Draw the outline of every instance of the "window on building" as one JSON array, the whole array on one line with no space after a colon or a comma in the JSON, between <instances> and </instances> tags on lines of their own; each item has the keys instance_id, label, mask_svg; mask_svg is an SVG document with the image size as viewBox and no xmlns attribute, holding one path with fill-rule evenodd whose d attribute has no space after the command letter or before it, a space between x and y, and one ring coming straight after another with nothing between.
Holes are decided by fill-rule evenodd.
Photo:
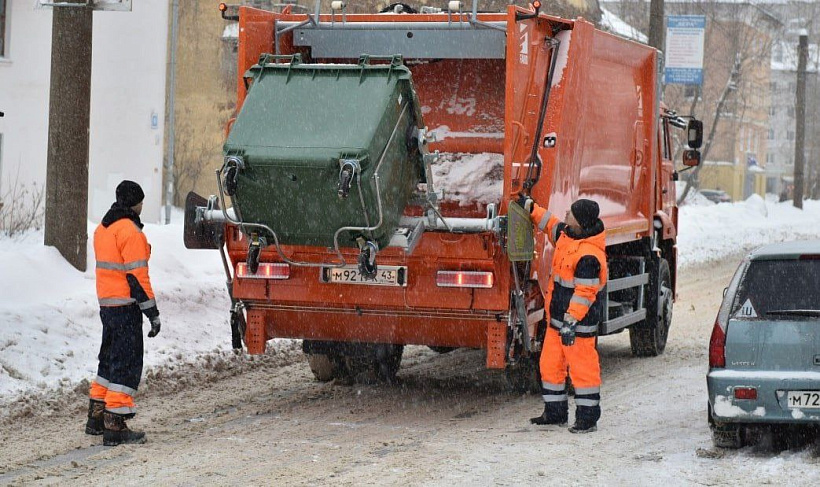
<instances>
[{"instance_id":1,"label":"window on building","mask_svg":"<svg viewBox=\"0 0 820 487\"><path fill-rule=\"evenodd\" d=\"M775 138L775 130L772 128L770 128L768 132L768 139L770 140L774 140Z\"/></svg>"},{"instance_id":2,"label":"window on building","mask_svg":"<svg viewBox=\"0 0 820 487\"><path fill-rule=\"evenodd\" d=\"M696 96L700 99L700 85L684 85L684 97L689 100L693 100Z\"/></svg>"},{"instance_id":3,"label":"window on building","mask_svg":"<svg viewBox=\"0 0 820 487\"><path fill-rule=\"evenodd\" d=\"M769 112L770 114L770 116L776 116L777 112L777 110L776 106L772 105Z\"/></svg>"},{"instance_id":4,"label":"window on building","mask_svg":"<svg viewBox=\"0 0 820 487\"><path fill-rule=\"evenodd\" d=\"M767 165L772 165L776 164L776 157L774 153L767 153L767 157L766 159Z\"/></svg>"},{"instance_id":5,"label":"window on building","mask_svg":"<svg viewBox=\"0 0 820 487\"><path fill-rule=\"evenodd\" d=\"M794 140L795 136L795 132L791 130L790 129L787 133L787 140L792 141Z\"/></svg>"},{"instance_id":6,"label":"window on building","mask_svg":"<svg viewBox=\"0 0 820 487\"><path fill-rule=\"evenodd\" d=\"M787 115L790 117L794 117L795 115L795 108L793 107L788 107L787 110Z\"/></svg>"},{"instance_id":7,"label":"window on building","mask_svg":"<svg viewBox=\"0 0 820 487\"><path fill-rule=\"evenodd\" d=\"M9 2L6 0L0 0L0 58L7 57L7 6Z\"/></svg>"}]
</instances>

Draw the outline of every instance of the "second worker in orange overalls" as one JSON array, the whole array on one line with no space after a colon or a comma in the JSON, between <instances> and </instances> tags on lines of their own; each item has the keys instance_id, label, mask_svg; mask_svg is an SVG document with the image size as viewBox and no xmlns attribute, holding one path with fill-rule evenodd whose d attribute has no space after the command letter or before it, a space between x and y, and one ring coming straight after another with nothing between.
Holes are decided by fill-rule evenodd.
<instances>
[{"instance_id":1,"label":"second worker in orange overalls","mask_svg":"<svg viewBox=\"0 0 820 487\"><path fill-rule=\"evenodd\" d=\"M595 432L600 414L600 392L601 380L599 360L596 348L596 338L599 324L605 319L605 286L608 274L605 250L606 240L603 222L599 218L599 204L587 199L580 199L573 203L563 222L522 194L517 202L531 213L531 218L540 231L546 232L548 239L555 248L551 270L551 277L545 297L548 308L548 324L540 360L542 394L545 404L543 415L531 419L532 423L541 425L550 424L562 425L568 422L568 397L566 387L567 368L575 391L575 424L568 430L574 433Z\"/></svg>"}]
</instances>

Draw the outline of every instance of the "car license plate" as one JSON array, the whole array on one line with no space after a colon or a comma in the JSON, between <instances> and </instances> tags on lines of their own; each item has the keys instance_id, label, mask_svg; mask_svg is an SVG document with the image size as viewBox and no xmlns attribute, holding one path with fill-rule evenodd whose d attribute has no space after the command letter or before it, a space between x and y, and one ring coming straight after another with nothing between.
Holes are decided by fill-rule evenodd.
<instances>
[{"instance_id":1,"label":"car license plate","mask_svg":"<svg viewBox=\"0 0 820 487\"><path fill-rule=\"evenodd\" d=\"M820 409L820 391L789 391L787 397L787 404L789 408L801 408Z\"/></svg>"},{"instance_id":2,"label":"car license plate","mask_svg":"<svg viewBox=\"0 0 820 487\"><path fill-rule=\"evenodd\" d=\"M378 266L376 276L372 279L368 279L359 272L357 265L350 265L342 267L326 267L322 269L321 276L321 282L345 284L355 284L385 286L406 286L407 278L407 268L403 266Z\"/></svg>"}]
</instances>

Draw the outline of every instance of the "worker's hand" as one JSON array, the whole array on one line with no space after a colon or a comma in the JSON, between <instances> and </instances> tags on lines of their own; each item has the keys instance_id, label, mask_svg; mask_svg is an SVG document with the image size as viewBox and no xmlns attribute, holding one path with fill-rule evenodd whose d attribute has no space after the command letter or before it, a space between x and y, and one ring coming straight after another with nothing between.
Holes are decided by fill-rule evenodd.
<instances>
[{"instance_id":1,"label":"worker's hand","mask_svg":"<svg viewBox=\"0 0 820 487\"><path fill-rule=\"evenodd\" d=\"M560 332L561 337L562 345L566 346L570 346L574 345L575 341L575 330L577 325L577 321L570 313L565 313L563 323Z\"/></svg>"},{"instance_id":2,"label":"worker's hand","mask_svg":"<svg viewBox=\"0 0 820 487\"><path fill-rule=\"evenodd\" d=\"M155 317L150 319L151 327L147 337L151 338L155 337L160 332L161 328L161 322L159 316L155 316Z\"/></svg>"},{"instance_id":3,"label":"worker's hand","mask_svg":"<svg viewBox=\"0 0 820 487\"><path fill-rule=\"evenodd\" d=\"M518 197L517 202L519 206L520 206L529 213L532 213L534 206L534 200L529 196L522 193L518 193Z\"/></svg>"}]
</instances>

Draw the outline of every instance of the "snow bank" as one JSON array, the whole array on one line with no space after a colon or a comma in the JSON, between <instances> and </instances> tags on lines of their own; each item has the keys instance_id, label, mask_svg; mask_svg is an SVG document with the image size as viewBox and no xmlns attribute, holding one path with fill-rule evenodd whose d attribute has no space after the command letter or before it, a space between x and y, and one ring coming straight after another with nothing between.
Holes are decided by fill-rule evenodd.
<instances>
[{"instance_id":1,"label":"snow bank","mask_svg":"<svg viewBox=\"0 0 820 487\"><path fill-rule=\"evenodd\" d=\"M795 209L791 202L766 202L756 194L745 201L734 203L725 203L700 206L682 206L679 210L679 221L678 252L680 264L684 266L713 261L772 242L820 238L820 201L804 200L804 210Z\"/></svg>"},{"instance_id":2,"label":"snow bank","mask_svg":"<svg viewBox=\"0 0 820 487\"><path fill-rule=\"evenodd\" d=\"M0 403L23 391L71 385L95 376L101 328L95 290L93 245L91 241L95 225L89 223L88 271L81 273L65 262L55 248L43 246L43 232L33 232L14 240L0 237L0 373ZM225 278L219 254L214 251L194 251L185 249L182 242L182 211L177 211L173 216L176 223L168 226L146 225L144 230L152 247L150 273L163 323L162 331L157 337L145 340L145 367L161 365L172 358L177 359L217 349L230 350L230 329L227 318L230 304L225 287Z\"/></svg>"}]
</instances>

